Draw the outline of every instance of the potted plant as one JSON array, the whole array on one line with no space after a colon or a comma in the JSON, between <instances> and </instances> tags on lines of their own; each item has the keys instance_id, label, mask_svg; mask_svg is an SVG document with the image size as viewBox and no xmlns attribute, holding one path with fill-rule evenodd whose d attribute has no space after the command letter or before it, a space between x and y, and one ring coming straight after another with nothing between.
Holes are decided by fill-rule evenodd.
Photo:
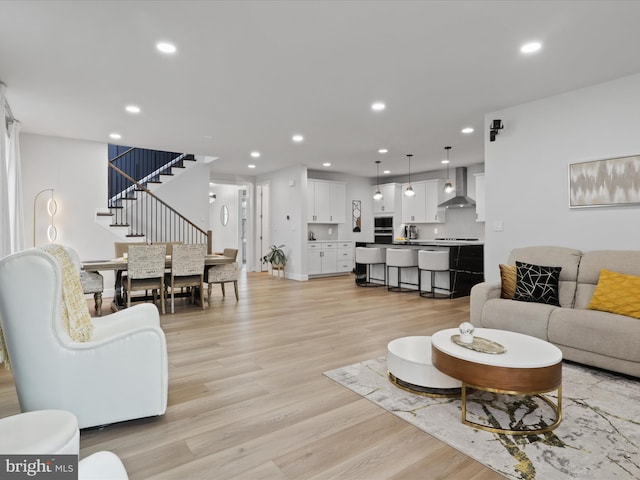
<instances>
[{"instance_id":1,"label":"potted plant","mask_svg":"<svg viewBox=\"0 0 640 480\"><path fill-rule=\"evenodd\" d=\"M263 257L263 263L269 263L273 266L278 267L284 267L286 264L286 256L282 248L286 245L275 246L277 245L272 245L268 254Z\"/></svg>"}]
</instances>

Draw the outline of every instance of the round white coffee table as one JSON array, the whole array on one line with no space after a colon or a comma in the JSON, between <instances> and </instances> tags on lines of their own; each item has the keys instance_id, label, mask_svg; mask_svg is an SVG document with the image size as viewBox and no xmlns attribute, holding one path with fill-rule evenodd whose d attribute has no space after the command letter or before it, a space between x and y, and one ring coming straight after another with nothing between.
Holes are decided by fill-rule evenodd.
<instances>
[{"instance_id":1,"label":"round white coffee table","mask_svg":"<svg viewBox=\"0 0 640 480\"><path fill-rule=\"evenodd\" d=\"M460 332L457 328L439 331L431 337L433 365L444 373L462 382L461 396L462 400L462 423L487 431L517 435L545 433L554 429L558 426L562 418L562 353L557 347L546 341L523 334L503 330L480 328L475 329L474 336L497 342L506 348L506 352L499 354L478 352L454 343L450 338ZM552 424L541 429L517 430L507 430L488 426L469 421L466 417L467 388L504 394L538 396L554 410L556 417ZM557 404L542 394L557 390Z\"/></svg>"},{"instance_id":2,"label":"round white coffee table","mask_svg":"<svg viewBox=\"0 0 640 480\"><path fill-rule=\"evenodd\" d=\"M400 388L411 392L429 396L456 396L460 395L461 382L442 373L433 366L431 360L431 336L410 336L396 339L389 342L387 359L388 373L390 381Z\"/></svg>"}]
</instances>

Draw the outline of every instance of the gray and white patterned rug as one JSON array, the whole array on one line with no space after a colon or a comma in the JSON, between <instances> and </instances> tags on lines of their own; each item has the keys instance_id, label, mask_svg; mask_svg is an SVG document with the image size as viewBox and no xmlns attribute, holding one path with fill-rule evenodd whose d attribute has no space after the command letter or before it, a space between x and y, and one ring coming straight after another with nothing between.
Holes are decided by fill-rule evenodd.
<instances>
[{"instance_id":1,"label":"gray and white patterned rug","mask_svg":"<svg viewBox=\"0 0 640 480\"><path fill-rule=\"evenodd\" d=\"M540 435L508 435L492 433L465 426L461 422L461 402L459 398L430 398L405 391L393 385L387 378L386 356L323 373L328 377L433 436L509 478L521 480L574 479L640 479L640 382L573 364L563 364L562 422L554 431ZM467 404L469 419L484 424L499 423L503 428L516 424L542 425L550 423L553 413L544 402L527 399L523 397L491 394L478 392ZM557 393L553 392L548 396L555 402Z\"/></svg>"}]
</instances>

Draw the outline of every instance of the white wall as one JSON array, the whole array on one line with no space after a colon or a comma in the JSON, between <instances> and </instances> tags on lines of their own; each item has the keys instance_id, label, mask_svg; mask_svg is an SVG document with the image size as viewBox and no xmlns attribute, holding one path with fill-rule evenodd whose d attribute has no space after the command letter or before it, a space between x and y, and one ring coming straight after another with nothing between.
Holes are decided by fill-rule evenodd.
<instances>
[{"instance_id":1,"label":"white wall","mask_svg":"<svg viewBox=\"0 0 640 480\"><path fill-rule=\"evenodd\" d=\"M271 244L280 245L286 245L283 249L287 256L286 277L297 280L307 280L306 251L307 232L306 227L306 205L307 171L306 167L299 165L282 169L259 178L257 183L269 183L269 193L270 239Z\"/></svg>"},{"instance_id":2,"label":"white wall","mask_svg":"<svg viewBox=\"0 0 640 480\"><path fill-rule=\"evenodd\" d=\"M209 208L208 198L209 192L209 166L197 162L188 168L183 170L179 169L174 169L176 175L163 183L153 188L153 193L162 200L200 228L206 231L210 229Z\"/></svg>"},{"instance_id":3,"label":"white wall","mask_svg":"<svg viewBox=\"0 0 640 480\"><path fill-rule=\"evenodd\" d=\"M47 188L55 188L54 195L58 205L58 210L54 218L58 231L57 243L69 245L75 248L83 259L94 258L111 258L113 254L113 238L105 237L104 229L94 222L96 209L106 207L107 197L107 144L103 143L73 140L39 135L21 134L21 148L25 231L27 247L33 244L33 204L35 195L41 190ZM47 193L39 198L36 212L37 220L37 245L47 244L46 229L48 218L46 211Z\"/></svg>"},{"instance_id":4,"label":"white wall","mask_svg":"<svg viewBox=\"0 0 640 480\"><path fill-rule=\"evenodd\" d=\"M213 234L213 250L220 252L227 248L239 248L238 242L239 238L239 187L236 185L216 185L215 187L211 187L210 191L216 195L216 200L209 204L210 223ZM221 209L225 204L229 211L229 218L226 226L223 225L221 219Z\"/></svg>"},{"instance_id":5,"label":"white wall","mask_svg":"<svg viewBox=\"0 0 640 480\"><path fill-rule=\"evenodd\" d=\"M487 217L485 232L485 273L487 280L498 281L498 263L505 262L512 248L533 245L559 245L583 250L608 249L638 249L638 239L640 235L640 206L608 207L573 209L568 208L568 164L599 159L640 154L640 74L488 114L484 117L486 126L494 119L502 119L504 127L494 142L485 141L485 154ZM503 222L504 232L494 231L494 222Z\"/></svg>"}]
</instances>

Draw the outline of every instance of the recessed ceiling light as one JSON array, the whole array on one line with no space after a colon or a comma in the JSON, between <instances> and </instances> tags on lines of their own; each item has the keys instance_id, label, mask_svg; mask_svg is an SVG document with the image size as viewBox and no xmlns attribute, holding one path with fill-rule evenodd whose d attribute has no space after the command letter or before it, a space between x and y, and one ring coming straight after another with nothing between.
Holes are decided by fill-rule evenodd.
<instances>
[{"instance_id":1,"label":"recessed ceiling light","mask_svg":"<svg viewBox=\"0 0 640 480\"><path fill-rule=\"evenodd\" d=\"M371 109L375 111L383 111L386 107L386 105L382 102L376 102L371 105Z\"/></svg>"},{"instance_id":2,"label":"recessed ceiling light","mask_svg":"<svg viewBox=\"0 0 640 480\"><path fill-rule=\"evenodd\" d=\"M324 162L323 165L325 167L330 167L331 165L332 164L328 162Z\"/></svg>"},{"instance_id":3,"label":"recessed ceiling light","mask_svg":"<svg viewBox=\"0 0 640 480\"><path fill-rule=\"evenodd\" d=\"M389 170L384 170L383 173L385 174L389 174L392 172Z\"/></svg>"},{"instance_id":4,"label":"recessed ceiling light","mask_svg":"<svg viewBox=\"0 0 640 480\"><path fill-rule=\"evenodd\" d=\"M378 153L383 154L384 154L388 153L388 149L384 148L382 148L378 150Z\"/></svg>"},{"instance_id":5,"label":"recessed ceiling light","mask_svg":"<svg viewBox=\"0 0 640 480\"><path fill-rule=\"evenodd\" d=\"M252 169L256 168L256 165L252 164L250 164L249 163L248 168Z\"/></svg>"},{"instance_id":6,"label":"recessed ceiling light","mask_svg":"<svg viewBox=\"0 0 640 480\"><path fill-rule=\"evenodd\" d=\"M442 165L443 164L447 164L451 162L447 159L445 159L441 160Z\"/></svg>"},{"instance_id":7,"label":"recessed ceiling light","mask_svg":"<svg viewBox=\"0 0 640 480\"><path fill-rule=\"evenodd\" d=\"M158 42L156 45L157 50L163 53L169 54L173 54L177 51L176 46L170 43L166 42Z\"/></svg>"},{"instance_id":8,"label":"recessed ceiling light","mask_svg":"<svg viewBox=\"0 0 640 480\"><path fill-rule=\"evenodd\" d=\"M130 113L140 113L141 110L140 107L139 107L135 105L127 105L125 108L126 111Z\"/></svg>"},{"instance_id":9,"label":"recessed ceiling light","mask_svg":"<svg viewBox=\"0 0 640 480\"><path fill-rule=\"evenodd\" d=\"M523 53L527 54L536 52L540 50L542 46L543 45L539 42L531 42L523 45L520 50Z\"/></svg>"},{"instance_id":10,"label":"recessed ceiling light","mask_svg":"<svg viewBox=\"0 0 640 480\"><path fill-rule=\"evenodd\" d=\"M121 134L115 132L113 133L109 134L110 138L115 139L121 139Z\"/></svg>"},{"instance_id":11,"label":"recessed ceiling light","mask_svg":"<svg viewBox=\"0 0 640 480\"><path fill-rule=\"evenodd\" d=\"M461 132L464 134L469 134L474 132L474 129L471 127L466 127L461 130Z\"/></svg>"},{"instance_id":12,"label":"recessed ceiling light","mask_svg":"<svg viewBox=\"0 0 640 480\"><path fill-rule=\"evenodd\" d=\"M298 134L294 135L293 135L292 139L294 142L298 142L298 143L303 141L304 139L305 138L301 135Z\"/></svg>"},{"instance_id":13,"label":"recessed ceiling light","mask_svg":"<svg viewBox=\"0 0 640 480\"><path fill-rule=\"evenodd\" d=\"M251 157L255 158L259 158L260 156L260 152L256 151L254 151L250 153Z\"/></svg>"}]
</instances>

